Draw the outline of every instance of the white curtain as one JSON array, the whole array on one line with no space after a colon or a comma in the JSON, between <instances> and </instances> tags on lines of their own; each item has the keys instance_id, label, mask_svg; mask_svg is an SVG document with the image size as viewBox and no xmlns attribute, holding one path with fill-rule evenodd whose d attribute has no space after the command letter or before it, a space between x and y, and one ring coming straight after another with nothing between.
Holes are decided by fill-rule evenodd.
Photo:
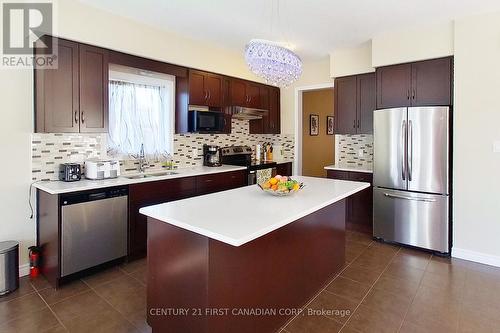
<instances>
[{"instance_id":1,"label":"white curtain","mask_svg":"<svg viewBox=\"0 0 500 333\"><path fill-rule=\"evenodd\" d=\"M149 160L161 160L172 154L173 134L172 128L173 100L173 83L160 86L139 84L115 80L109 80L109 120L108 153L113 156L121 156L121 157L138 155L143 143L146 156Z\"/></svg>"}]
</instances>

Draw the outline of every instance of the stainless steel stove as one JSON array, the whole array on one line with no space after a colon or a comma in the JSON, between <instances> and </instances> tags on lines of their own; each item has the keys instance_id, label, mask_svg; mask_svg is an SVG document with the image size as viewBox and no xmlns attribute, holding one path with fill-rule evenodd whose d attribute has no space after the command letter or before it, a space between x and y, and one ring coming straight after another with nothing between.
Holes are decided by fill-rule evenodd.
<instances>
[{"instance_id":1,"label":"stainless steel stove","mask_svg":"<svg viewBox=\"0 0 500 333\"><path fill-rule=\"evenodd\" d=\"M267 172L267 173L276 174L276 162L272 161L257 160L252 158L252 151L251 147L247 146L229 146L221 149L221 163L225 164L243 166L247 166L247 173L248 185L256 184L257 180L257 175L258 171Z\"/></svg>"}]
</instances>

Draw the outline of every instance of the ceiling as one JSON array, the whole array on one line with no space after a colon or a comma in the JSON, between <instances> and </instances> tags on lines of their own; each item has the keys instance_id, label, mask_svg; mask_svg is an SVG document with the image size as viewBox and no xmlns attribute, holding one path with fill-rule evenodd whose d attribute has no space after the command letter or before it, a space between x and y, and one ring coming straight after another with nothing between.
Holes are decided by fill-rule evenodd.
<instances>
[{"instance_id":1,"label":"ceiling","mask_svg":"<svg viewBox=\"0 0 500 333\"><path fill-rule=\"evenodd\" d=\"M251 38L263 38L291 44L303 59L312 59L324 57L331 51L343 47L353 47L367 41L374 36L390 30L448 21L455 18L493 10L500 10L500 0L419 0L415 1L395 0L253 0L90 0L79 0L92 6L154 26L193 38L206 41L224 47L243 51L245 45Z\"/></svg>"}]
</instances>

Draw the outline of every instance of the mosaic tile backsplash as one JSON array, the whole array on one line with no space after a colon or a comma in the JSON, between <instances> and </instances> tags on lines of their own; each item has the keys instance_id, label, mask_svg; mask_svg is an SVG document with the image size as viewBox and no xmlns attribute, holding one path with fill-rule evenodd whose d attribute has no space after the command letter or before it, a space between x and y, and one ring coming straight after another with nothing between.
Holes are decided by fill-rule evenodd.
<instances>
[{"instance_id":1,"label":"mosaic tile backsplash","mask_svg":"<svg viewBox=\"0 0 500 333\"><path fill-rule=\"evenodd\" d=\"M106 134L59 134L33 133L32 138L32 180L56 180L58 176L59 164L70 162L82 163L89 158L106 158ZM249 121L232 119L232 134L174 134L174 152L173 159L175 167L179 168L202 165L202 150L203 144L215 144L222 147L233 145L248 145L253 148L256 144L261 144L265 142L282 145L285 159L292 159L294 154L294 138L293 134L264 135L249 134ZM120 161L122 174L133 173L137 172L138 163L135 159ZM150 167L148 171L162 168L163 162L159 161L150 161Z\"/></svg>"},{"instance_id":2,"label":"mosaic tile backsplash","mask_svg":"<svg viewBox=\"0 0 500 333\"><path fill-rule=\"evenodd\" d=\"M338 166L352 166L373 167L373 135L363 135L339 135L337 141L339 146L338 149L339 154L338 159ZM363 156L358 155L361 149L363 152Z\"/></svg>"}]
</instances>

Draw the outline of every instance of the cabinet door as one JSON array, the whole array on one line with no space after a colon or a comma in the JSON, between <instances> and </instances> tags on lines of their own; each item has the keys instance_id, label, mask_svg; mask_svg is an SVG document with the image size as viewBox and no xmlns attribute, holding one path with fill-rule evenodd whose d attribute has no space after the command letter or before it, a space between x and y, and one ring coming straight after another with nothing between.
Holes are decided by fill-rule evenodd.
<instances>
[{"instance_id":1,"label":"cabinet door","mask_svg":"<svg viewBox=\"0 0 500 333\"><path fill-rule=\"evenodd\" d=\"M373 188L370 187L349 197L348 201L347 216L348 227L352 230L369 233L372 233L373 207ZM372 183L373 178L372 174L353 172L349 172L349 180L353 181L366 182Z\"/></svg>"},{"instance_id":2,"label":"cabinet door","mask_svg":"<svg viewBox=\"0 0 500 333\"><path fill-rule=\"evenodd\" d=\"M349 180L349 172L337 170L327 170L327 178L333 179L344 180Z\"/></svg>"},{"instance_id":3,"label":"cabinet door","mask_svg":"<svg viewBox=\"0 0 500 333\"><path fill-rule=\"evenodd\" d=\"M225 185L226 189L232 189L245 186L247 185L247 174L245 170L241 170L237 171L229 172L225 173L225 181L226 179Z\"/></svg>"},{"instance_id":4,"label":"cabinet door","mask_svg":"<svg viewBox=\"0 0 500 333\"><path fill-rule=\"evenodd\" d=\"M95 133L108 132L108 108L109 104L108 95L108 74L109 70L108 65L108 51L100 48L80 44L80 59L79 57L80 66L80 132Z\"/></svg>"},{"instance_id":5,"label":"cabinet door","mask_svg":"<svg viewBox=\"0 0 500 333\"><path fill-rule=\"evenodd\" d=\"M35 69L36 128L37 132L61 133L68 132L79 132L79 120L80 116L79 101L79 92L78 65L79 61L78 44L74 42L53 38L52 44L58 43L58 69Z\"/></svg>"},{"instance_id":6,"label":"cabinet door","mask_svg":"<svg viewBox=\"0 0 500 333\"><path fill-rule=\"evenodd\" d=\"M223 79L221 76L210 74L206 74L204 82L204 86L207 93L207 105L211 107L222 107L222 101Z\"/></svg>"},{"instance_id":7,"label":"cabinet door","mask_svg":"<svg viewBox=\"0 0 500 333\"><path fill-rule=\"evenodd\" d=\"M274 88L270 88L269 109L269 129L267 133L274 134L281 134L280 127L280 89L276 87L272 87Z\"/></svg>"},{"instance_id":8,"label":"cabinet door","mask_svg":"<svg viewBox=\"0 0 500 333\"><path fill-rule=\"evenodd\" d=\"M397 65L377 68L376 72L377 80L377 109L410 106L410 95L411 73L411 64L404 64L400 65Z\"/></svg>"},{"instance_id":9,"label":"cabinet door","mask_svg":"<svg viewBox=\"0 0 500 333\"><path fill-rule=\"evenodd\" d=\"M357 84L356 76L350 76L348 77L336 78L334 86L335 91L334 94L334 100L335 106L334 110L336 117L336 134L356 134L357 124L356 110L357 108L357 100L356 96Z\"/></svg>"},{"instance_id":10,"label":"cabinet door","mask_svg":"<svg viewBox=\"0 0 500 333\"><path fill-rule=\"evenodd\" d=\"M247 97L247 106L253 108L259 108L261 107L260 96L260 85L251 83L247 83L246 91Z\"/></svg>"},{"instance_id":11,"label":"cabinet door","mask_svg":"<svg viewBox=\"0 0 500 333\"><path fill-rule=\"evenodd\" d=\"M205 83L204 85L205 76L200 72L191 70L189 73L189 105L198 105L205 106L208 95L207 91L205 89Z\"/></svg>"},{"instance_id":12,"label":"cabinet door","mask_svg":"<svg viewBox=\"0 0 500 333\"><path fill-rule=\"evenodd\" d=\"M196 195L202 195L212 193L224 190L226 190L226 178L225 180L226 174L224 173L215 173L217 174L212 174L200 176L196 177Z\"/></svg>"},{"instance_id":13,"label":"cabinet door","mask_svg":"<svg viewBox=\"0 0 500 333\"><path fill-rule=\"evenodd\" d=\"M254 120L250 120L249 125L249 130L251 134L259 134L268 133L269 129L270 114L269 113L261 119ZM270 87L262 84L259 88L259 101L260 103L259 108L265 110L269 110L270 108L269 101Z\"/></svg>"},{"instance_id":14,"label":"cabinet door","mask_svg":"<svg viewBox=\"0 0 500 333\"><path fill-rule=\"evenodd\" d=\"M418 62L412 64L412 80L411 103L412 106L444 106L451 105L451 79L452 61L450 57L446 58L436 59Z\"/></svg>"},{"instance_id":15,"label":"cabinet door","mask_svg":"<svg viewBox=\"0 0 500 333\"><path fill-rule=\"evenodd\" d=\"M276 172L278 175L285 176L291 176L292 174L292 162L288 162L286 163L282 163L277 165L276 168Z\"/></svg>"},{"instance_id":16,"label":"cabinet door","mask_svg":"<svg viewBox=\"0 0 500 333\"><path fill-rule=\"evenodd\" d=\"M231 81L230 88L231 104L234 106L245 106L247 105L246 84L245 82L241 80L234 79Z\"/></svg>"},{"instance_id":17,"label":"cabinet door","mask_svg":"<svg viewBox=\"0 0 500 333\"><path fill-rule=\"evenodd\" d=\"M128 254L130 258L136 258L146 256L147 238L147 217L139 213L139 209L146 206L187 198L195 195L195 177L182 178L170 180L150 182L139 184L133 184L129 186L129 231Z\"/></svg>"},{"instance_id":18,"label":"cabinet door","mask_svg":"<svg viewBox=\"0 0 500 333\"><path fill-rule=\"evenodd\" d=\"M357 134L373 134L373 113L376 108L376 80L375 73L368 73L370 74L357 75Z\"/></svg>"},{"instance_id":19,"label":"cabinet door","mask_svg":"<svg viewBox=\"0 0 500 333\"><path fill-rule=\"evenodd\" d=\"M229 134L231 134L232 128L232 117L230 114L224 113L224 127L222 133Z\"/></svg>"}]
</instances>

